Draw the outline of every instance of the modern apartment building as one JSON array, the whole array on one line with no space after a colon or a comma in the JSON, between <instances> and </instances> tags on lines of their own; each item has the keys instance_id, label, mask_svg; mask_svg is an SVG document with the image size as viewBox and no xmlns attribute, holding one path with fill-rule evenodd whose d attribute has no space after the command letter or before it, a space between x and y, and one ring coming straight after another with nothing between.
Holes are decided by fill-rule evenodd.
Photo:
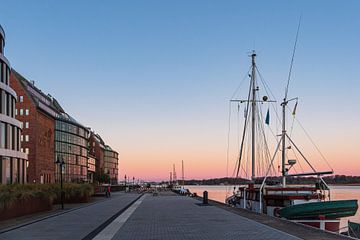
<instances>
[{"instance_id":1,"label":"modern apartment building","mask_svg":"<svg viewBox=\"0 0 360 240\"><path fill-rule=\"evenodd\" d=\"M35 86L35 82L26 79L16 71L12 69L11 80L11 85L19 96L19 101L16 103L15 114L23 129L20 139L22 145L20 149L27 154L29 160L27 177L29 182L34 183L51 183L60 181L60 166L56 164L57 160L64 162L62 172L64 182L93 182L96 175L98 176L104 173L110 176L110 183L117 184L118 160L118 153L105 144L99 135L93 133L86 127L67 114L55 98L48 94L43 93L40 89Z\"/></svg>"},{"instance_id":2,"label":"modern apartment building","mask_svg":"<svg viewBox=\"0 0 360 240\"><path fill-rule=\"evenodd\" d=\"M2 27L0 25L0 184L22 183L26 183L27 154L23 153L21 150L21 122L15 119L17 95L10 85L11 81L11 68L9 62L4 55L5 37L5 33Z\"/></svg>"},{"instance_id":3,"label":"modern apartment building","mask_svg":"<svg viewBox=\"0 0 360 240\"><path fill-rule=\"evenodd\" d=\"M104 153L104 172L108 174L109 175L111 184L117 184L118 182L118 153L111 148L110 146L106 145L105 144Z\"/></svg>"},{"instance_id":4,"label":"modern apartment building","mask_svg":"<svg viewBox=\"0 0 360 240\"><path fill-rule=\"evenodd\" d=\"M110 179L110 184L118 184L118 169L119 171L118 162L119 160L117 152L113 150L110 146L106 145L103 139L97 134L93 131L91 131L89 141L89 153L95 157L96 161L96 170L97 176L104 174L108 175Z\"/></svg>"},{"instance_id":5,"label":"modern apartment building","mask_svg":"<svg viewBox=\"0 0 360 240\"><path fill-rule=\"evenodd\" d=\"M66 113L62 113L56 118L55 131L55 155L57 159L60 159L65 161L63 178L65 182L87 182L91 180L88 177L88 149L89 129L79 123L73 118ZM60 179L60 170L58 165L56 165L56 170L55 172L57 181L61 180Z\"/></svg>"}]
</instances>

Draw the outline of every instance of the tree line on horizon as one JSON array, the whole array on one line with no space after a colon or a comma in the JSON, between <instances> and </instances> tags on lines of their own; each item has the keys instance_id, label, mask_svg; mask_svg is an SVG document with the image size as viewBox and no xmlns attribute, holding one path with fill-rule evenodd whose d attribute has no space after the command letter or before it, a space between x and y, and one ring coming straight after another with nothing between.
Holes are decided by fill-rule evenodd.
<instances>
[{"instance_id":1,"label":"tree line on horizon","mask_svg":"<svg viewBox=\"0 0 360 240\"><path fill-rule=\"evenodd\" d=\"M205 179L199 180L195 179L189 180L185 180L184 183L186 185L236 185L247 184L251 182L249 179L239 178L233 178L226 177L222 178ZM360 176L333 175L329 176L323 177L323 180L328 184L360 184ZM317 177L287 177L287 184L314 184L319 181ZM268 177L266 182L269 184L276 184L281 183L281 177ZM263 180L263 178L257 178L254 183L261 183ZM180 180L179 183L183 183Z\"/></svg>"}]
</instances>

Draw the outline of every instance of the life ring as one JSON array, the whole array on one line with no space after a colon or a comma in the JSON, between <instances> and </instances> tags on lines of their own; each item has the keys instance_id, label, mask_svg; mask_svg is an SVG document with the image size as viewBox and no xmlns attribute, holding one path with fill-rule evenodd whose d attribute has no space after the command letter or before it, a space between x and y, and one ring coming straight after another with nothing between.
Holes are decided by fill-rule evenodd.
<instances>
[{"instance_id":1,"label":"life ring","mask_svg":"<svg viewBox=\"0 0 360 240\"><path fill-rule=\"evenodd\" d=\"M280 217L280 208L276 207L275 209L274 207L273 214L275 217Z\"/></svg>"},{"instance_id":2,"label":"life ring","mask_svg":"<svg viewBox=\"0 0 360 240\"><path fill-rule=\"evenodd\" d=\"M252 209L252 202L249 200L247 200L247 204L246 205L247 209Z\"/></svg>"}]
</instances>

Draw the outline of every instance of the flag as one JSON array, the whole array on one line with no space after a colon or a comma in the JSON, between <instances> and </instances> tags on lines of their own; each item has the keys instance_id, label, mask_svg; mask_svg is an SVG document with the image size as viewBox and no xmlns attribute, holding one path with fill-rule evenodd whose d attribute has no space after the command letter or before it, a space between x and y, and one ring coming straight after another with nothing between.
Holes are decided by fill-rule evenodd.
<instances>
[{"instance_id":1,"label":"flag","mask_svg":"<svg viewBox=\"0 0 360 240\"><path fill-rule=\"evenodd\" d=\"M269 108L266 115L265 123L268 125L269 125L270 119Z\"/></svg>"},{"instance_id":2,"label":"flag","mask_svg":"<svg viewBox=\"0 0 360 240\"><path fill-rule=\"evenodd\" d=\"M297 101L296 103L293 110L292 115L295 115L296 113L296 111L298 103Z\"/></svg>"}]
</instances>

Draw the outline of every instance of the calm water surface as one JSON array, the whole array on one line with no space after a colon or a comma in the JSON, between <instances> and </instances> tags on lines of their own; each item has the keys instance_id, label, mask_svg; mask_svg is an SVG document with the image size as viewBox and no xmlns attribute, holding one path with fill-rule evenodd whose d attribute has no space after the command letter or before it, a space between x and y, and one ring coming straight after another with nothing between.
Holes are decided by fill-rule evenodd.
<instances>
[{"instance_id":1,"label":"calm water surface","mask_svg":"<svg viewBox=\"0 0 360 240\"><path fill-rule=\"evenodd\" d=\"M196 193L201 197L204 190L208 191L209 199L215 200L220 202L224 202L227 196L232 195L233 186L207 186L201 185L203 186L186 186L192 193ZM360 205L360 186L331 186L331 196L332 200L340 200L353 199L357 199ZM351 220L355 222L360 223L360 210L358 210L355 216L341 219L341 227L347 226L347 220Z\"/></svg>"}]
</instances>

